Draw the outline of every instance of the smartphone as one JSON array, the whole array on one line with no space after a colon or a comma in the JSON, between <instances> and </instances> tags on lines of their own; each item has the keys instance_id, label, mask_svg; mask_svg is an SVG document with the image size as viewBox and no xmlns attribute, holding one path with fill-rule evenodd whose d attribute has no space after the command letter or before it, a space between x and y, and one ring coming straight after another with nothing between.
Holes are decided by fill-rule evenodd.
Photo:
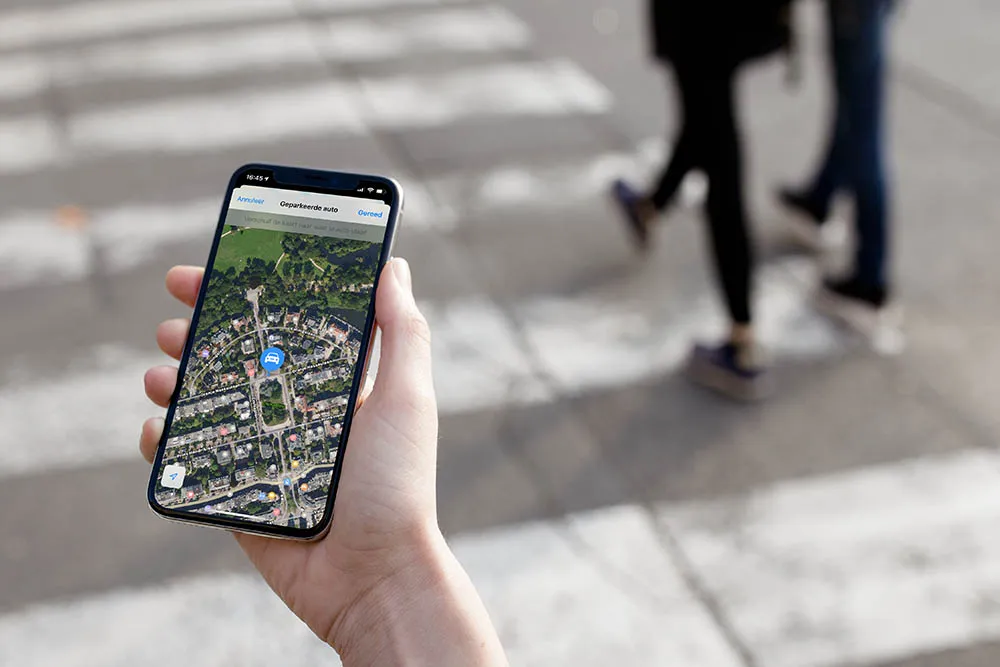
<instances>
[{"instance_id":1,"label":"smartphone","mask_svg":"<svg viewBox=\"0 0 1000 667\"><path fill-rule=\"evenodd\" d=\"M148 487L148 502L155 512L168 519L287 539L319 539L329 528L334 516L336 493L354 411L365 376L375 323L375 295L382 269L390 256L404 199L400 184L387 177L258 164L239 168L230 180L180 365L177 388L171 400Z\"/></svg>"}]
</instances>

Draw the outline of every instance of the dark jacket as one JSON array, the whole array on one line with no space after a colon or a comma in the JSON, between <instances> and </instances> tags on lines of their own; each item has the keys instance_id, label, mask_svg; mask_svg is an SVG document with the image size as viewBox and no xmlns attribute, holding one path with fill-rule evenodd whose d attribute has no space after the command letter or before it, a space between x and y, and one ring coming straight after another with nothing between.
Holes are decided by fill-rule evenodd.
<instances>
[{"instance_id":1,"label":"dark jacket","mask_svg":"<svg viewBox=\"0 0 1000 667\"><path fill-rule=\"evenodd\" d=\"M789 46L791 39L791 7L793 0L650 0L652 37L655 57L668 62L692 62L702 65L715 65L734 67L747 61L774 53Z\"/></svg>"}]
</instances>

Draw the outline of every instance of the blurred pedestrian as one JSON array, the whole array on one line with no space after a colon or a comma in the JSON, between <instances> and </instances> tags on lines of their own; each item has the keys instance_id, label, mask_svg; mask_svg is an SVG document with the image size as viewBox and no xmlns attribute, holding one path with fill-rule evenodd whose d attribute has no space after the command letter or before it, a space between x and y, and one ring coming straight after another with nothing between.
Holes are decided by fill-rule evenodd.
<instances>
[{"instance_id":1,"label":"blurred pedestrian","mask_svg":"<svg viewBox=\"0 0 1000 667\"><path fill-rule=\"evenodd\" d=\"M669 160L652 191L644 194L622 180L614 183L612 194L641 250L648 249L653 222L671 203L685 175L695 167L706 174L709 184L706 207L714 263L732 325L727 339L718 345L694 347L689 367L693 380L734 397L750 399L764 395L769 381L754 338L750 305L753 259L744 194L742 151L736 97L736 75L741 65L791 45L790 13L792 0L651 0L650 13L655 58L671 67L682 120Z\"/></svg>"},{"instance_id":2,"label":"blurred pedestrian","mask_svg":"<svg viewBox=\"0 0 1000 667\"><path fill-rule=\"evenodd\" d=\"M885 80L887 28L894 0L827 0L830 68L835 98L832 124L825 157L806 187L781 189L779 200L794 215L791 222L797 237L812 249L822 249L829 224L828 220L835 195L843 190L853 198L857 243L853 266L849 274L841 279L827 279L822 288L820 301L833 315L864 332L873 334L897 317L889 305L891 293L888 272L889 238L888 225L890 196L886 172L885 139Z\"/></svg>"}]
</instances>

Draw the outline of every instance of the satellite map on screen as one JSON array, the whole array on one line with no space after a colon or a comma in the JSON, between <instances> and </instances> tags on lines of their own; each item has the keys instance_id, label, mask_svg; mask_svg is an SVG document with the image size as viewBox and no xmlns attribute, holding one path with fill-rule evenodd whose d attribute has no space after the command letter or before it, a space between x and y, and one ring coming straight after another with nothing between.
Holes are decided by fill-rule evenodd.
<instances>
[{"instance_id":1,"label":"satellite map on screen","mask_svg":"<svg viewBox=\"0 0 1000 667\"><path fill-rule=\"evenodd\" d=\"M215 257L179 399L169 431L154 497L163 507L308 529L322 520L338 449L380 252L380 243L229 225L225 229Z\"/></svg>"}]
</instances>

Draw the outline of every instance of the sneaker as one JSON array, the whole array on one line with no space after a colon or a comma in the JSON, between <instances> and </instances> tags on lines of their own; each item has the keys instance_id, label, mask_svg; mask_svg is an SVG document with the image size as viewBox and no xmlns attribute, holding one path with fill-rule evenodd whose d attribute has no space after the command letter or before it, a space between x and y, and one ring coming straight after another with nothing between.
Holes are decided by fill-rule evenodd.
<instances>
[{"instance_id":1,"label":"sneaker","mask_svg":"<svg viewBox=\"0 0 1000 667\"><path fill-rule=\"evenodd\" d=\"M625 181L617 180L613 185L611 194L614 202L625 217L630 233L639 249L645 252L649 247L649 229L653 211L646 197L641 194Z\"/></svg>"},{"instance_id":2,"label":"sneaker","mask_svg":"<svg viewBox=\"0 0 1000 667\"><path fill-rule=\"evenodd\" d=\"M773 391L771 378L765 366L753 359L755 350L741 347L729 342L715 347L698 344L694 347L689 358L686 371L688 376L694 383L740 401L756 401L768 397Z\"/></svg>"},{"instance_id":3,"label":"sneaker","mask_svg":"<svg viewBox=\"0 0 1000 667\"><path fill-rule=\"evenodd\" d=\"M894 354L900 352L905 343L902 334L903 313L901 308L891 302L889 289L884 286L867 285L854 278L840 280L826 280L821 288L817 300L818 308L833 319L865 337L869 340L877 351L887 354Z\"/></svg>"},{"instance_id":4,"label":"sneaker","mask_svg":"<svg viewBox=\"0 0 1000 667\"><path fill-rule=\"evenodd\" d=\"M783 187L778 194L778 199L788 213L787 226L791 236L795 242L811 252L820 252L837 248L844 245L847 239L847 229L844 221L838 218L830 218L828 208L817 206L809 197L798 191Z\"/></svg>"}]
</instances>

